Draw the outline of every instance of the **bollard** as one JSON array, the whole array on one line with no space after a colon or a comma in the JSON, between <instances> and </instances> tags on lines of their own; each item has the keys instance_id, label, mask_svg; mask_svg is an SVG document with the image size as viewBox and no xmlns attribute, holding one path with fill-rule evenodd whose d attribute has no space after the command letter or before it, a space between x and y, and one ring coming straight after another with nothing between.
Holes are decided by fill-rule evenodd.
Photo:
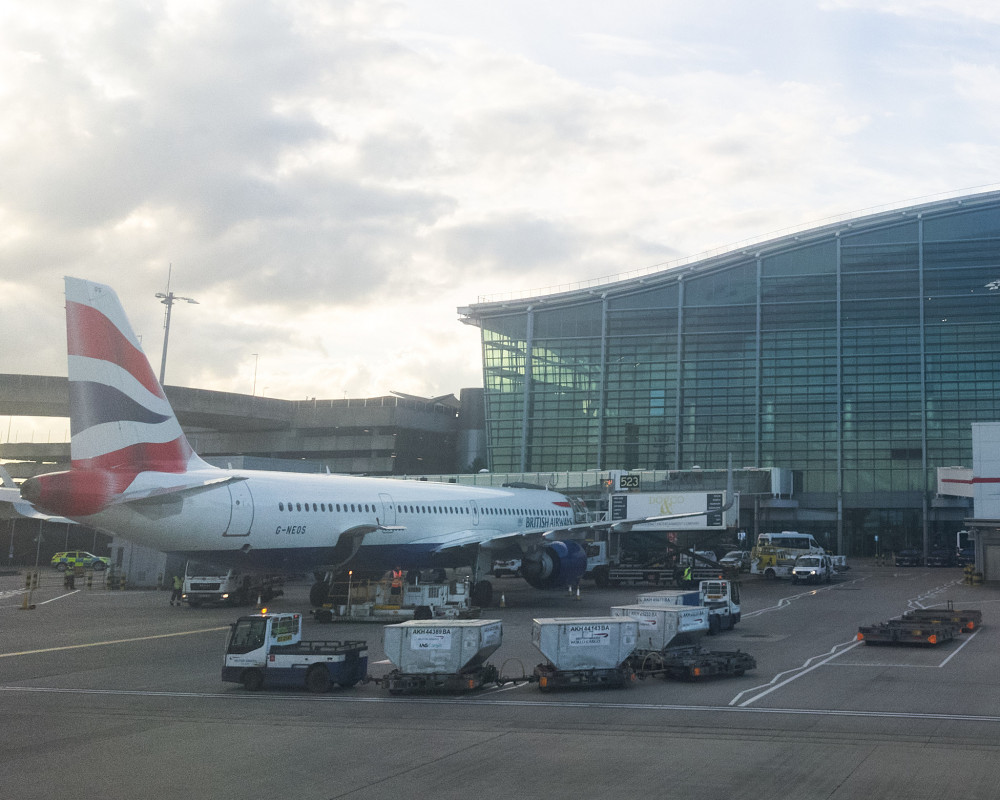
<instances>
[{"instance_id":1,"label":"bollard","mask_svg":"<svg viewBox=\"0 0 1000 800\"><path fill-rule=\"evenodd\" d=\"M37 570L32 573L32 585L31 587L33 590L38 588L39 582L39 574Z\"/></svg>"},{"instance_id":2,"label":"bollard","mask_svg":"<svg viewBox=\"0 0 1000 800\"><path fill-rule=\"evenodd\" d=\"M126 587L126 578L124 574L122 574L119 579L119 584L118 588L123 591Z\"/></svg>"},{"instance_id":3,"label":"bollard","mask_svg":"<svg viewBox=\"0 0 1000 800\"><path fill-rule=\"evenodd\" d=\"M502 608L506 608L505 594L502 593L501 595L499 607Z\"/></svg>"},{"instance_id":4,"label":"bollard","mask_svg":"<svg viewBox=\"0 0 1000 800\"><path fill-rule=\"evenodd\" d=\"M87 590L92 589L93 585L93 573L88 571L87 575L86 586Z\"/></svg>"}]
</instances>

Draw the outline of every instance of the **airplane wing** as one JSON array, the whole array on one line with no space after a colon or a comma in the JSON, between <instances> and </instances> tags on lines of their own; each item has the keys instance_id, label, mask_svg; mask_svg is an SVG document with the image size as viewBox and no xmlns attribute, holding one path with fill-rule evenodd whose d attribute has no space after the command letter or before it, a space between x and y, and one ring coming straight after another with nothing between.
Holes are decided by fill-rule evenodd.
<instances>
[{"instance_id":1,"label":"airplane wing","mask_svg":"<svg viewBox=\"0 0 1000 800\"><path fill-rule=\"evenodd\" d=\"M714 509L710 511L691 512L669 515L659 515L631 519L582 523L564 526L556 529L543 529L514 532L503 532L495 530L471 529L451 533L444 536L436 535L425 540L418 540L413 544L426 543L437 543L436 552L473 545L483 546L493 549L501 549L512 544L536 540L538 544L548 541L559 541L584 539L587 533L600 529L611 528L618 530L627 530L635 525L673 519L702 516L721 510ZM731 502L721 509L724 510L731 506Z\"/></svg>"}]
</instances>

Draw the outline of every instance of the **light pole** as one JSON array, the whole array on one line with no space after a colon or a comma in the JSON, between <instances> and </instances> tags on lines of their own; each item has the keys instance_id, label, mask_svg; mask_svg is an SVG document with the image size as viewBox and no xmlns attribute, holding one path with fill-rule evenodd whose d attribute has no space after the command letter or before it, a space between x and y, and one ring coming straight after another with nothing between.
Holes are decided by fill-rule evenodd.
<instances>
[{"instance_id":1,"label":"light pole","mask_svg":"<svg viewBox=\"0 0 1000 800\"><path fill-rule=\"evenodd\" d=\"M171 291L164 293L158 293L154 296L161 299L161 303L166 306L163 346L159 378L160 385L164 386L165 367L166 363L172 306L175 301L185 301L192 304L198 304L198 301L188 297L177 296Z\"/></svg>"}]
</instances>

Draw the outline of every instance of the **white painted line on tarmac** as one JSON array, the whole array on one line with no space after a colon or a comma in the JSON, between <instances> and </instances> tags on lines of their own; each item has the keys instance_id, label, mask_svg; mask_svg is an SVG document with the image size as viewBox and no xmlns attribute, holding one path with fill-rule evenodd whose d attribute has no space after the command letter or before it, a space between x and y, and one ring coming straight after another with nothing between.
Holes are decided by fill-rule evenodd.
<instances>
[{"instance_id":1,"label":"white painted line on tarmac","mask_svg":"<svg viewBox=\"0 0 1000 800\"><path fill-rule=\"evenodd\" d=\"M925 605L925 601L959 584L961 582L957 579L950 582L928 590L923 594L915 598L908 601L908 607L922 609L929 608ZM939 604L932 604L932 607Z\"/></svg>"},{"instance_id":2,"label":"white painted line on tarmac","mask_svg":"<svg viewBox=\"0 0 1000 800\"><path fill-rule=\"evenodd\" d=\"M74 590L74 591L66 593L42 602L36 603L36 605L45 605L52 602L65 598L77 593L82 590Z\"/></svg>"},{"instance_id":3,"label":"white painted line on tarmac","mask_svg":"<svg viewBox=\"0 0 1000 800\"><path fill-rule=\"evenodd\" d=\"M960 646L953 651L948 657L943 660L938 668L942 668L947 665L949 661L961 651L964 647L970 643L973 638L980 632L977 630L966 637Z\"/></svg>"},{"instance_id":4,"label":"white painted line on tarmac","mask_svg":"<svg viewBox=\"0 0 1000 800\"><path fill-rule=\"evenodd\" d=\"M0 653L0 658L14 657L86 648L153 640L167 638L191 635L209 632L216 632L230 629L229 625L210 628L145 636L72 645L68 645L7 653Z\"/></svg>"},{"instance_id":5,"label":"white painted line on tarmac","mask_svg":"<svg viewBox=\"0 0 1000 800\"><path fill-rule=\"evenodd\" d=\"M857 639L845 643L837 644L826 653L819 656L810 657L799 667L779 673L767 684L745 690L734 697L730 704L745 707L761 699L774 691L787 685L820 667L825 665L861 644ZM744 696L759 690L764 690L746 700L740 702ZM823 659L815 663L811 663L816 659ZM791 677L780 680L786 675Z\"/></svg>"},{"instance_id":6,"label":"white painted line on tarmac","mask_svg":"<svg viewBox=\"0 0 1000 800\"><path fill-rule=\"evenodd\" d=\"M280 701L387 704L483 706L521 708L535 707L668 712L763 714L777 715L845 717L1000 723L1000 716L995 715L804 708L786 708L715 706L610 702L511 699L490 699L482 697L436 697L420 696L398 697L363 697L347 694L286 694L238 691L224 692L202 692L84 689L49 687L0 686L0 692L50 694L107 695L130 697L216 699L226 700L266 702Z\"/></svg>"},{"instance_id":7,"label":"white painted line on tarmac","mask_svg":"<svg viewBox=\"0 0 1000 800\"><path fill-rule=\"evenodd\" d=\"M937 664L926 664L898 663L882 661L854 662L840 662L828 665L836 667L858 667L867 668L876 667L880 669L886 668L901 669L940 669L944 667L978 634L978 630L970 634L963 636L964 641L943 660Z\"/></svg>"},{"instance_id":8,"label":"white painted line on tarmac","mask_svg":"<svg viewBox=\"0 0 1000 800\"><path fill-rule=\"evenodd\" d=\"M800 667L778 673L769 683L740 692L729 703L733 706L746 707L803 676L822 666L829 665L836 659L863 643L860 639L836 645L828 653L807 659ZM924 608L924 602L958 584L958 579L935 587L908 601L908 607ZM976 636L977 631L972 634L935 668L942 668ZM754 612L754 614L779 608L791 601L811 593L796 595L780 600L778 606ZM881 668L894 665L852 664L856 666L877 666ZM745 700L741 699L757 690L763 690ZM813 664L810 663L817 658L823 659ZM848 666L846 663L839 666Z\"/></svg>"},{"instance_id":9,"label":"white painted line on tarmac","mask_svg":"<svg viewBox=\"0 0 1000 800\"><path fill-rule=\"evenodd\" d=\"M814 596L819 593L837 590L838 588L866 580L866 578L859 577L846 582L827 585L821 587L817 587L785 597L779 599L775 605L740 614L742 619L748 619L762 614L787 608L793 601L808 597Z\"/></svg>"}]
</instances>

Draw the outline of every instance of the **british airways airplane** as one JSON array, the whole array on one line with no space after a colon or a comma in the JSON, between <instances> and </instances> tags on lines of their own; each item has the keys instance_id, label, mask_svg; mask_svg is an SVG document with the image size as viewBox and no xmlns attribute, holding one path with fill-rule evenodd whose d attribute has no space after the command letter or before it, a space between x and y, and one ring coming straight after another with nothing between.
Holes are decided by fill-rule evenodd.
<instances>
[{"instance_id":1,"label":"british airways airplane","mask_svg":"<svg viewBox=\"0 0 1000 800\"><path fill-rule=\"evenodd\" d=\"M573 586L586 570L586 555L578 542L594 524L576 524L570 500L557 492L538 489L472 487L411 480L222 469L206 464L191 448L114 291L109 286L69 277L65 278L71 430L71 469L25 479L16 498L5 488L0 499L20 514L59 516L164 552L223 566L265 573L313 572L318 576L309 597L316 606L326 599L337 572L379 576L388 570L472 566L474 602L484 606L491 602L492 587L486 579L496 555L519 553L524 578L537 589ZM616 525L698 515L702 512L620 521Z\"/></svg>"}]
</instances>

